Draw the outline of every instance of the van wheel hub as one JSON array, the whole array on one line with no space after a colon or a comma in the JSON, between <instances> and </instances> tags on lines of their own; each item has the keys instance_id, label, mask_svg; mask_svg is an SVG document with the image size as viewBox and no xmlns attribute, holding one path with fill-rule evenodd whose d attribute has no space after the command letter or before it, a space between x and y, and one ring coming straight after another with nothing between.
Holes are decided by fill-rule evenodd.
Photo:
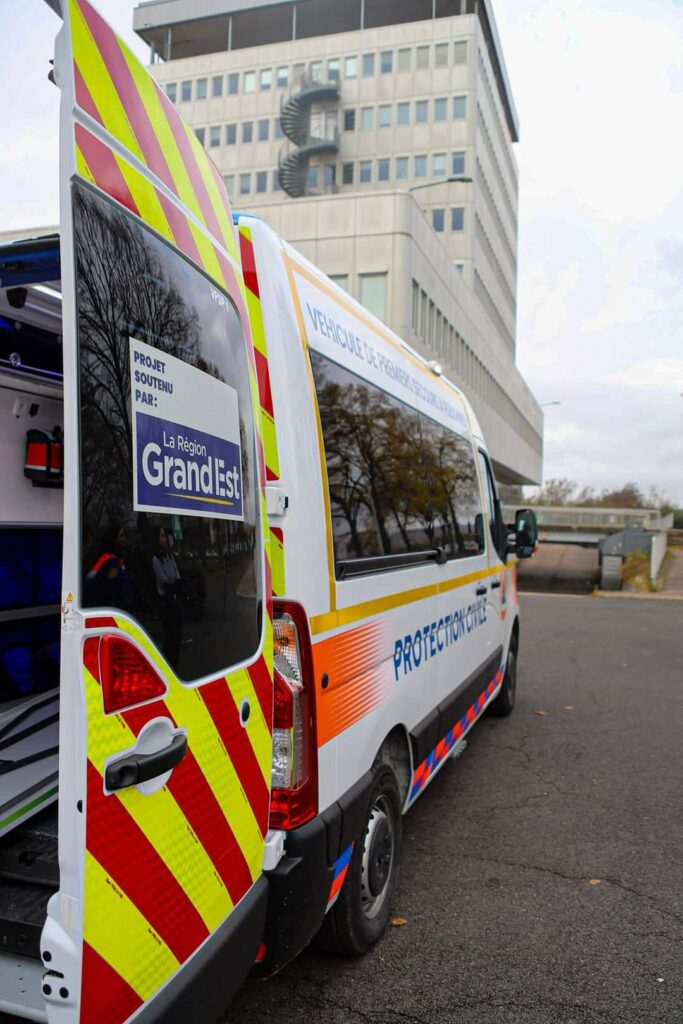
<instances>
[{"instance_id":1,"label":"van wheel hub","mask_svg":"<svg viewBox=\"0 0 683 1024\"><path fill-rule=\"evenodd\" d=\"M365 916L372 918L378 914L384 902L394 861L394 831L390 808L384 808L385 797L381 796L373 807L369 818L363 853L361 879L361 900Z\"/></svg>"}]
</instances>

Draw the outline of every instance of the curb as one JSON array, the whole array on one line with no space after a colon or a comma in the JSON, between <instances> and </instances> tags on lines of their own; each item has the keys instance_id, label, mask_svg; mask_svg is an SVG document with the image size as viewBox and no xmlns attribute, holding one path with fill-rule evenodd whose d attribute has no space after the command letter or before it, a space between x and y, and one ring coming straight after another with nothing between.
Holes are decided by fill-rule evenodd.
<instances>
[{"instance_id":1,"label":"curb","mask_svg":"<svg viewBox=\"0 0 683 1024\"><path fill-rule=\"evenodd\" d=\"M627 600L683 601L683 594L679 593L651 592L638 592L608 591L596 589L589 596L612 599Z\"/></svg>"}]
</instances>

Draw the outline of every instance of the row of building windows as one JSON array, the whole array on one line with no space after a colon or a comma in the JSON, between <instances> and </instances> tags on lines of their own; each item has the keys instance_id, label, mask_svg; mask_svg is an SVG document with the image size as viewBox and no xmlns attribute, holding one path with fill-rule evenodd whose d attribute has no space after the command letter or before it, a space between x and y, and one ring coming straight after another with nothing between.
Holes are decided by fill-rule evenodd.
<instances>
[{"instance_id":1,"label":"row of building windows","mask_svg":"<svg viewBox=\"0 0 683 1024\"><path fill-rule=\"evenodd\" d=\"M358 126L362 132L377 129L432 123L445 122L449 121L449 97L439 97L432 100L424 99L399 102L395 104L382 104L377 107L369 106L360 108L358 118L356 108L345 108L342 113L342 122L344 131L354 131ZM467 96L454 96L450 105L450 118L455 121L465 120L467 115ZM430 104L431 106L431 123L430 120Z\"/></svg>"},{"instance_id":2,"label":"row of building windows","mask_svg":"<svg viewBox=\"0 0 683 1024\"><path fill-rule=\"evenodd\" d=\"M466 393L478 396L510 425L515 432L537 453L542 453L542 438L509 397L504 389L459 333L414 278L412 284L412 330L435 354L445 366L451 368L458 380L464 383Z\"/></svg>"},{"instance_id":3,"label":"row of building windows","mask_svg":"<svg viewBox=\"0 0 683 1024\"><path fill-rule=\"evenodd\" d=\"M412 178L417 179L427 178L429 174L437 178L447 176L448 154L432 154L431 161L431 173L429 169L429 159L427 155L393 157L393 177L391 158L353 162L344 162L340 164L310 165L308 171L308 187L313 190L323 187L327 190L339 185L369 184L373 182L406 181L410 179L410 162L412 158ZM263 171L226 174L224 178L229 194L235 194L235 184L239 183L239 194L247 195L254 191L260 193L267 192L269 171ZM452 175L465 174L465 152L458 151L451 154L450 166ZM273 170L271 179L273 192L280 190L277 170ZM464 213L459 227L456 223L457 218L451 217L451 230L464 230ZM445 227L437 227L433 220L435 230L443 231Z\"/></svg>"},{"instance_id":4,"label":"row of building windows","mask_svg":"<svg viewBox=\"0 0 683 1024\"><path fill-rule=\"evenodd\" d=\"M488 97L489 105L493 112L497 124L499 137L504 140L508 138L503 126L503 121L499 108L500 102L496 91L492 88L485 60L480 50L478 57L480 76L484 83L485 91ZM510 154L510 148L504 144L501 148L510 178L513 184L513 193L517 195L518 185L518 174Z\"/></svg>"},{"instance_id":5,"label":"row of building windows","mask_svg":"<svg viewBox=\"0 0 683 1024\"><path fill-rule=\"evenodd\" d=\"M439 68L467 64L467 41L456 41L422 45L393 50L330 58L325 63L320 60L304 63L252 70L168 83L164 87L172 103L221 97L225 95L249 94L287 87L290 81L295 81L308 72L313 80L322 81L326 78L337 81L343 76L346 80L385 74Z\"/></svg>"},{"instance_id":6,"label":"row of building windows","mask_svg":"<svg viewBox=\"0 0 683 1024\"><path fill-rule=\"evenodd\" d=\"M231 146L240 143L247 144L257 141L268 141L272 139L283 139L284 135L279 118L271 119L267 118L256 121L248 120L237 123L196 128L195 133L201 144L207 148L216 148L222 145Z\"/></svg>"},{"instance_id":7,"label":"row of building windows","mask_svg":"<svg viewBox=\"0 0 683 1024\"><path fill-rule=\"evenodd\" d=\"M465 212L464 207L452 207L450 210L450 230L454 232L460 232L464 230L465 216ZM446 230L447 218L446 220L447 210L444 208L435 208L431 209L432 225L436 232L441 233Z\"/></svg>"}]
</instances>

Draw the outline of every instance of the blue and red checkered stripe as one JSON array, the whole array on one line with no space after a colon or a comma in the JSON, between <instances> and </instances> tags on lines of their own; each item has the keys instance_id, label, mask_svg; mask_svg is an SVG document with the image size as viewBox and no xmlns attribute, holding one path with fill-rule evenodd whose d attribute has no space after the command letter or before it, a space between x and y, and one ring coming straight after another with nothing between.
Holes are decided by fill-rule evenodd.
<instances>
[{"instance_id":1,"label":"blue and red checkered stripe","mask_svg":"<svg viewBox=\"0 0 683 1024\"><path fill-rule=\"evenodd\" d=\"M506 666L502 663L494 678L478 696L462 717L455 724L430 753L414 771L409 795L408 804L412 803L422 791L447 758L453 747L465 734L471 727L483 711L503 680Z\"/></svg>"},{"instance_id":2,"label":"blue and red checkered stripe","mask_svg":"<svg viewBox=\"0 0 683 1024\"><path fill-rule=\"evenodd\" d=\"M344 851L335 862L333 879L327 904L326 911L329 910L336 900L342 887L348 871L352 855L354 843L352 842Z\"/></svg>"}]
</instances>

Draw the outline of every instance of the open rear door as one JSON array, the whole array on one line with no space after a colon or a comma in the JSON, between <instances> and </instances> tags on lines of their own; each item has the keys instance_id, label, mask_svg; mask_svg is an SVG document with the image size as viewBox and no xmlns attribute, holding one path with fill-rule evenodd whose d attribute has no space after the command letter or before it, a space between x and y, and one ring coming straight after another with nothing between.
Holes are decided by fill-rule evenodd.
<instances>
[{"instance_id":1,"label":"open rear door","mask_svg":"<svg viewBox=\"0 0 683 1024\"><path fill-rule=\"evenodd\" d=\"M43 988L50 1022L121 1024L135 1015L136 1021L210 1020L218 1016L252 964L262 935L266 884L261 872L268 816L272 726L272 635L258 392L236 240L223 181L196 139L149 75L86 0L64 0L63 26L56 44L55 76L61 91L61 232L65 401L65 482L61 668L59 841L61 890L51 899L41 947L46 974Z\"/></svg>"}]
</instances>

